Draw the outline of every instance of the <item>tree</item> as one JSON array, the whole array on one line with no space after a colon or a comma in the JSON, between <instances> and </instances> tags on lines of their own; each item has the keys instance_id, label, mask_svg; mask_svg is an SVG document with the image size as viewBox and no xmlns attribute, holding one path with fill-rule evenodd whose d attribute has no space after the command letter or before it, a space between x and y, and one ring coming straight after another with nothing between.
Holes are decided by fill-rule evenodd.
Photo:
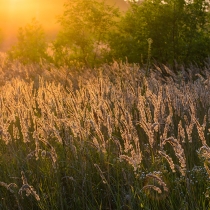
<instances>
[{"instance_id":1,"label":"tree","mask_svg":"<svg viewBox=\"0 0 210 210\"><path fill-rule=\"evenodd\" d=\"M48 59L49 59L49 57L46 52L47 48L47 44L45 40L45 35L42 27L38 22L36 19L32 19L32 23L28 24L23 28L19 28L18 35L17 40L18 38L17 44L13 46L9 52L8 51L9 59L12 60L17 59L26 64L27 63L35 63L39 62L41 58Z\"/></svg>"},{"instance_id":2,"label":"tree","mask_svg":"<svg viewBox=\"0 0 210 210\"><path fill-rule=\"evenodd\" d=\"M209 4L206 0L194 0L190 1L180 0L145 0L142 2L132 2L130 8L126 13L119 24L119 31L112 34L112 39L110 39L110 46L112 50L112 55L120 59L125 59L126 56L130 62L135 62L139 63L141 55L142 54L146 60L147 56L148 46L147 41L149 37L153 40L152 49L152 57L160 62L173 64L174 61L187 63L192 62L196 62L201 63L210 53L210 41L208 24L209 24L208 10Z\"/></svg>"},{"instance_id":3,"label":"tree","mask_svg":"<svg viewBox=\"0 0 210 210\"><path fill-rule=\"evenodd\" d=\"M71 61L76 61L81 63L87 66L93 66L103 61L107 52L109 51L109 47L107 46L107 42L109 31L115 27L116 18L118 17L119 13L118 9L99 1L93 0L71 0L66 3L64 12L62 16L58 20L62 28L54 44L54 52L55 50L54 58L55 62L59 65L64 65L62 64L70 65Z\"/></svg>"}]
</instances>

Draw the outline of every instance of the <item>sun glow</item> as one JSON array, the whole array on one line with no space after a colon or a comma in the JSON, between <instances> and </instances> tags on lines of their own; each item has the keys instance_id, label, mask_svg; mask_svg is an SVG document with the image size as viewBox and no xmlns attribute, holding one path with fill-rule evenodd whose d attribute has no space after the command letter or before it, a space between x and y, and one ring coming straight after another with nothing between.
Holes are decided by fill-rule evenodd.
<instances>
[{"instance_id":1,"label":"sun glow","mask_svg":"<svg viewBox=\"0 0 210 210\"><path fill-rule=\"evenodd\" d=\"M8 25L12 22L15 24L20 26L25 24L25 23L31 21L29 20L35 17L35 18L40 19L41 22L46 20L47 18L47 22L52 18L56 23L55 18L55 16L61 13L63 9L63 5L65 1L66 0L0 0L0 28L2 28L2 23L4 25L3 26Z\"/></svg>"},{"instance_id":2,"label":"sun glow","mask_svg":"<svg viewBox=\"0 0 210 210\"><path fill-rule=\"evenodd\" d=\"M23 27L27 24L31 22L32 18L36 18L40 22L44 29L47 34L56 33L58 26L56 17L62 13L63 9L63 5L66 0L0 0L0 29L4 32L5 42L10 43L16 38L17 32L19 27ZM2 47L6 49L8 47Z\"/></svg>"},{"instance_id":3,"label":"sun glow","mask_svg":"<svg viewBox=\"0 0 210 210\"><path fill-rule=\"evenodd\" d=\"M0 28L3 32L4 39L4 46L1 45L0 52L1 50L5 51L14 43L17 36L18 28L23 27L27 24L31 22L32 18L36 18L41 25L43 26L44 30L48 37L54 37L56 33L57 33L59 29L59 25L57 22L57 16L61 15L63 11L63 6L65 2L70 0L0 0ZM114 4L114 2L122 2L118 5L121 6L123 1L115 0L105 0L109 3Z\"/></svg>"},{"instance_id":4,"label":"sun glow","mask_svg":"<svg viewBox=\"0 0 210 210\"><path fill-rule=\"evenodd\" d=\"M10 0L8 4L8 12L11 16L23 19L30 18L34 17L39 18L37 14L41 9L42 8L46 6L47 5L42 5L40 0Z\"/></svg>"}]
</instances>

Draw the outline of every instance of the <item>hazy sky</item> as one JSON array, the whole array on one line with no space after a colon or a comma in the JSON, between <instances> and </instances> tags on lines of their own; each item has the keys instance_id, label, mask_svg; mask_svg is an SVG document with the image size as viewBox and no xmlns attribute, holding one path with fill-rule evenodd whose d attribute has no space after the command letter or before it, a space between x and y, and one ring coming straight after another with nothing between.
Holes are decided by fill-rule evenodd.
<instances>
[{"instance_id":1,"label":"hazy sky","mask_svg":"<svg viewBox=\"0 0 210 210\"><path fill-rule=\"evenodd\" d=\"M63 10L63 4L68 0L0 0L0 29L2 29L5 38L3 46L0 48L5 49L12 43L15 42L15 38L19 27L24 27L28 23L35 17L43 26L46 34L55 34L58 30L59 24L58 26L56 17L61 14L62 14ZM117 5L123 6L124 3L123 0L107 0L107 2L111 3L117 2Z\"/></svg>"}]
</instances>

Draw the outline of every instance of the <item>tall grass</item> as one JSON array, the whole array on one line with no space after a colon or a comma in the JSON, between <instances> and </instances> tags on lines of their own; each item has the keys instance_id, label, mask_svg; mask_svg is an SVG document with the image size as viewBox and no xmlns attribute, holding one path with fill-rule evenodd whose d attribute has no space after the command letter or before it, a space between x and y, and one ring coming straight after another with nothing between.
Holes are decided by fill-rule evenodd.
<instances>
[{"instance_id":1,"label":"tall grass","mask_svg":"<svg viewBox=\"0 0 210 210\"><path fill-rule=\"evenodd\" d=\"M35 65L23 66L17 62L8 63L1 57L0 70L1 74L0 101L0 192L1 198L0 209L41 209L45 210L60 209L163 209L188 209L193 210L209 208L210 182L210 149L209 145L210 101L210 69L207 63L205 69L200 70L194 66L190 69L180 68L179 74L174 74L167 66L157 65L150 69L150 76L145 76L147 70L135 64L119 63L115 62L111 65L105 65L98 69L56 69L53 65L42 63Z\"/></svg>"}]
</instances>

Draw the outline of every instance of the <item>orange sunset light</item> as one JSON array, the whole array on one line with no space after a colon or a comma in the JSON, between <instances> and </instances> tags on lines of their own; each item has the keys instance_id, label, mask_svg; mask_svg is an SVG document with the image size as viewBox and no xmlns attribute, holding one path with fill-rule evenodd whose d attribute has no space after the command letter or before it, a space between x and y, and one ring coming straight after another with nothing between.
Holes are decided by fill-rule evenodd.
<instances>
[{"instance_id":1,"label":"orange sunset light","mask_svg":"<svg viewBox=\"0 0 210 210\"><path fill-rule=\"evenodd\" d=\"M23 27L30 22L32 18L36 18L42 25L44 29L48 35L55 34L58 29L59 25L58 26L56 17L62 13L63 9L63 5L65 2L65 0L0 0L0 28L3 33L5 41L3 48L7 48L10 43L15 41L15 39L19 27Z\"/></svg>"},{"instance_id":2,"label":"orange sunset light","mask_svg":"<svg viewBox=\"0 0 210 210\"><path fill-rule=\"evenodd\" d=\"M51 20L50 23L55 22L55 16L59 14L62 11L64 0L22 0L1 0L0 2L1 24L2 24L4 20L4 24L8 25L12 23L16 25L21 24L21 25L26 23L30 19L34 17L38 19L40 21L45 23Z\"/></svg>"},{"instance_id":3,"label":"orange sunset light","mask_svg":"<svg viewBox=\"0 0 210 210\"><path fill-rule=\"evenodd\" d=\"M18 29L21 27L25 27L27 24L31 22L32 18L36 18L43 28L46 34L47 39L53 39L56 35L59 30L60 25L57 22L57 17L63 13L64 9L64 3L70 0L0 0L0 29L4 39L3 44L0 45L0 51L6 51L16 42ZM124 0L106 0L106 3L117 6L123 10L128 7Z\"/></svg>"}]
</instances>

